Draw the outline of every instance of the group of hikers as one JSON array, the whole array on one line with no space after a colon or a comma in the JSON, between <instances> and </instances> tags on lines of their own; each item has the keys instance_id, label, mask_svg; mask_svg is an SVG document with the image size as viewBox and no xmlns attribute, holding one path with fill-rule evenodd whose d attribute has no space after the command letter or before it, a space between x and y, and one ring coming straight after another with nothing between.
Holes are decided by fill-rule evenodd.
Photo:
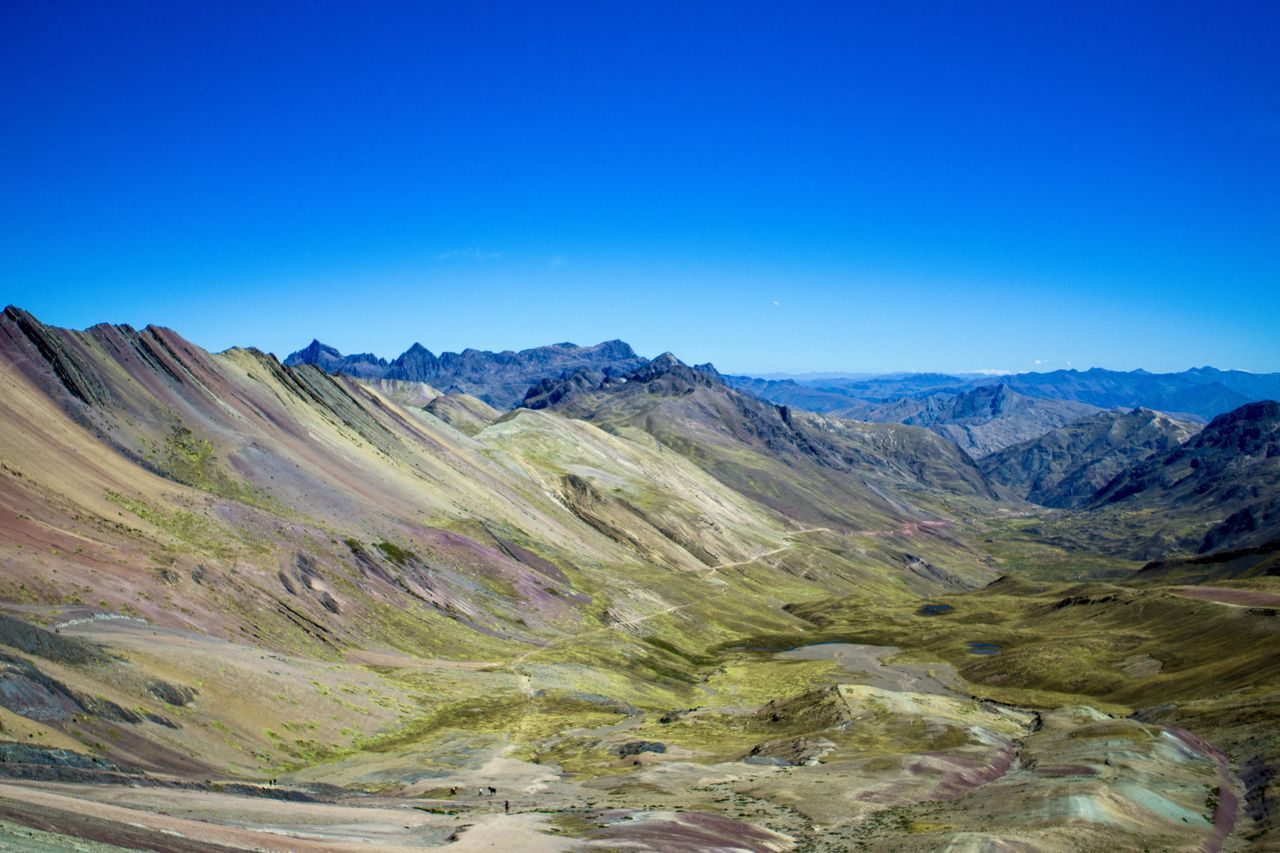
<instances>
[{"instance_id":1,"label":"group of hikers","mask_svg":"<svg viewBox=\"0 0 1280 853\"><path fill-rule=\"evenodd\" d=\"M496 795L497 789L492 786L478 788L477 796L483 797L487 796L492 797ZM450 786L450 796L457 796L459 789L455 786ZM510 805L509 800L504 800L504 812L510 814Z\"/></svg>"}]
</instances>

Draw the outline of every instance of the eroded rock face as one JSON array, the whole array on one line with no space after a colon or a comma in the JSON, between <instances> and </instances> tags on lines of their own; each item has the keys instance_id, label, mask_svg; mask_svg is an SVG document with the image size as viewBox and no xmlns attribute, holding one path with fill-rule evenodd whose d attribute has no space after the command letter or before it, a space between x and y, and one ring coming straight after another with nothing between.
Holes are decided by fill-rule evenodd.
<instances>
[{"instance_id":1,"label":"eroded rock face","mask_svg":"<svg viewBox=\"0 0 1280 853\"><path fill-rule=\"evenodd\" d=\"M147 721L173 729L179 727L174 722L151 712L140 713L122 706L106 698L82 693L47 675L37 667L20 659L0 654L0 706L34 721L46 723L63 721L82 714L108 721L136 725Z\"/></svg>"},{"instance_id":2,"label":"eroded rock face","mask_svg":"<svg viewBox=\"0 0 1280 853\"><path fill-rule=\"evenodd\" d=\"M0 613L0 643L11 646L29 654L62 663L73 664L100 663L109 660L109 656L93 644L71 638L64 637L45 629Z\"/></svg>"},{"instance_id":3,"label":"eroded rock face","mask_svg":"<svg viewBox=\"0 0 1280 853\"><path fill-rule=\"evenodd\" d=\"M39 722L50 722L66 719L84 710L61 684L45 676L36 669L20 661L4 660L0 665L0 705L17 714Z\"/></svg>"},{"instance_id":4,"label":"eroded rock face","mask_svg":"<svg viewBox=\"0 0 1280 853\"><path fill-rule=\"evenodd\" d=\"M1249 404L1214 418L1201 432L1165 453L1156 453L1115 477L1091 499L1085 508L1154 509L1190 518L1197 516L1225 519L1197 538L1194 532L1185 533L1178 544L1207 553L1221 548L1257 546L1273 538L1280 511L1280 402L1263 401Z\"/></svg>"},{"instance_id":5,"label":"eroded rock face","mask_svg":"<svg viewBox=\"0 0 1280 853\"><path fill-rule=\"evenodd\" d=\"M753 764L770 764L780 766L812 766L821 763L821 759L835 749L835 743L822 737L797 737L766 741L754 746L745 760Z\"/></svg>"},{"instance_id":6,"label":"eroded rock face","mask_svg":"<svg viewBox=\"0 0 1280 853\"><path fill-rule=\"evenodd\" d=\"M159 700L173 706L180 707L185 706L192 702L200 692L194 688L172 684L159 680L152 680L147 685L147 689L150 694Z\"/></svg>"}]
</instances>

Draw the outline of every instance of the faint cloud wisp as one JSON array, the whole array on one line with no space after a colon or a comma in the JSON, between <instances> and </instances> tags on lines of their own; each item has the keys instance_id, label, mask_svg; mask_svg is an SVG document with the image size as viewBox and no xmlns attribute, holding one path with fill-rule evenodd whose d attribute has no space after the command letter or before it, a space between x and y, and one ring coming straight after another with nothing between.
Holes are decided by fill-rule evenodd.
<instances>
[{"instance_id":1,"label":"faint cloud wisp","mask_svg":"<svg viewBox=\"0 0 1280 853\"><path fill-rule=\"evenodd\" d=\"M448 250L435 255L435 260L441 262L466 261L479 263L498 259L502 257L502 252L487 252L475 247Z\"/></svg>"}]
</instances>

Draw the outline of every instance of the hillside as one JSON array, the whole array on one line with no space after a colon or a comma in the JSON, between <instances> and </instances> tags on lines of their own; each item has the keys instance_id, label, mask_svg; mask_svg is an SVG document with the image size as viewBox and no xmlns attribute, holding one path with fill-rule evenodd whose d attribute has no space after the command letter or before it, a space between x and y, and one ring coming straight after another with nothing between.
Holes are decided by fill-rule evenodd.
<instances>
[{"instance_id":1,"label":"hillside","mask_svg":"<svg viewBox=\"0 0 1280 853\"><path fill-rule=\"evenodd\" d=\"M1011 446L982 459L978 465L991 479L1008 486L1031 502L1049 507L1070 508L1082 506L1120 473L1153 455L1168 452L1196 433L1200 427L1145 409L1135 409L1127 412L1111 411L1095 413L1033 439Z\"/></svg>"},{"instance_id":2,"label":"hillside","mask_svg":"<svg viewBox=\"0 0 1280 853\"><path fill-rule=\"evenodd\" d=\"M687 367L668 352L628 376L609 376L583 371L533 387L522 405L536 409L548 408L570 417L583 419L621 435L640 430L687 457L726 484L779 511L812 524L847 530L882 528L901 521L938 521L936 506L946 494L961 500L994 500L995 491L968 458L951 444L919 428L860 424L793 411L732 390L712 369Z\"/></svg>"}]
</instances>

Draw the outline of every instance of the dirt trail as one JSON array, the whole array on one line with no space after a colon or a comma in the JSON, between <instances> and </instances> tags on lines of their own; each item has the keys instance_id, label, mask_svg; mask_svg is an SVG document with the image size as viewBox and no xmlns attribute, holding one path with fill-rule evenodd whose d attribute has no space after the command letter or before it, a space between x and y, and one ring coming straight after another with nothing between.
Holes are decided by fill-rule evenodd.
<instances>
[{"instance_id":1,"label":"dirt trail","mask_svg":"<svg viewBox=\"0 0 1280 853\"><path fill-rule=\"evenodd\" d=\"M1213 834L1203 842L1201 853L1218 853L1235 829L1238 817L1240 798L1244 785L1232 770L1229 761L1224 753L1207 741L1191 732L1173 725L1164 725L1165 732L1181 742L1194 752L1200 753L1213 761L1218 772L1220 783L1218 790L1219 797L1212 816Z\"/></svg>"},{"instance_id":2,"label":"dirt trail","mask_svg":"<svg viewBox=\"0 0 1280 853\"><path fill-rule=\"evenodd\" d=\"M674 605L662 610L629 620L621 620L602 628L558 638L518 656L508 663L507 667L514 667L526 662L529 658L538 653L566 643L601 634L623 627L630 627L654 618L684 609L688 605Z\"/></svg>"},{"instance_id":3,"label":"dirt trail","mask_svg":"<svg viewBox=\"0 0 1280 853\"><path fill-rule=\"evenodd\" d=\"M688 605L675 605L635 619L618 621L600 629L558 638L518 656L508 663L507 667L514 667L525 662L535 654L566 643L601 634L623 627L631 627L653 618L684 609ZM761 552L745 560L722 563L708 568L706 578L722 569L752 564L763 558L785 551L794 546L795 542L789 542L779 547ZM789 530L787 534L803 534L819 532L831 532L829 528L823 527Z\"/></svg>"},{"instance_id":4,"label":"dirt trail","mask_svg":"<svg viewBox=\"0 0 1280 853\"><path fill-rule=\"evenodd\" d=\"M761 552L745 560L722 563L709 567L704 578L708 578L724 569L752 564L766 557L780 553L794 547L795 542L788 542L780 547ZM790 535L805 534L819 532L832 532L830 528L824 527L815 527L813 528L804 528L786 531Z\"/></svg>"},{"instance_id":5,"label":"dirt trail","mask_svg":"<svg viewBox=\"0 0 1280 853\"><path fill-rule=\"evenodd\" d=\"M447 850L468 853L472 851L521 851L525 853L556 853L578 846L568 839L559 839L540 830L545 826L545 817L539 813L507 814L476 816L474 824L459 832L458 841L449 844Z\"/></svg>"}]
</instances>

